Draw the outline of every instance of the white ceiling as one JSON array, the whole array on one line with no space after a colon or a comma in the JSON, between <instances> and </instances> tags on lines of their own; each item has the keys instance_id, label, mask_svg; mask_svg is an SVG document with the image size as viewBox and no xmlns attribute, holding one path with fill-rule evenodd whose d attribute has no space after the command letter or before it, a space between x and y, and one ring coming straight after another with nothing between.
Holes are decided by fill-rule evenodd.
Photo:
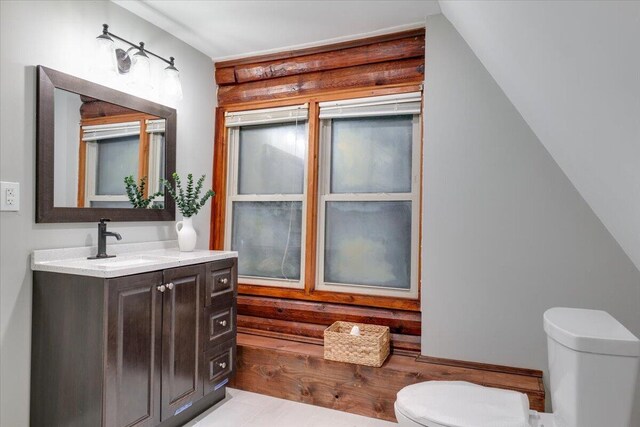
<instances>
[{"instance_id":1,"label":"white ceiling","mask_svg":"<svg viewBox=\"0 0 640 427\"><path fill-rule=\"evenodd\" d=\"M440 13L438 1L351 1L347 0L339 1L261 1L135 0L111 0L168 32L216 60L226 59L291 48L324 44L328 41L339 41L423 26L426 16Z\"/></svg>"},{"instance_id":2,"label":"white ceiling","mask_svg":"<svg viewBox=\"0 0 640 427\"><path fill-rule=\"evenodd\" d=\"M640 2L593 1L563 1L551 2L533 1L483 2L459 1L440 1L443 13L463 37L589 205L639 269L640 267Z\"/></svg>"}]
</instances>

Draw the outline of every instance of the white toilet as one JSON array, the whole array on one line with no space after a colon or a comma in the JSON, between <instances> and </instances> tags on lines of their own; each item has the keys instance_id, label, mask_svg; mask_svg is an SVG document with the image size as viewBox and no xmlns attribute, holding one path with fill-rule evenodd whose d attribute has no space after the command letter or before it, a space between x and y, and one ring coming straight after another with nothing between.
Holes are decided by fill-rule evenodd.
<instances>
[{"instance_id":1,"label":"white toilet","mask_svg":"<svg viewBox=\"0 0 640 427\"><path fill-rule=\"evenodd\" d=\"M527 396L518 392L486 387L459 381L429 381L405 387L398 393L395 405L395 412L400 426L413 427L421 426L430 427L629 427L639 366L640 340L605 311L567 308L551 308L544 313L544 328L547 338L551 398L554 410L553 414L530 411Z\"/></svg>"}]
</instances>

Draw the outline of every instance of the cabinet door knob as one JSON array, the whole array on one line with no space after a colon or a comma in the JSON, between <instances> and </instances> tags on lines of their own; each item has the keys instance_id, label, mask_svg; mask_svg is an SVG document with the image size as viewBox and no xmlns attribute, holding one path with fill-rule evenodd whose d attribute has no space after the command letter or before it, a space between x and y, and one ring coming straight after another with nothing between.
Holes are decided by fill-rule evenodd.
<instances>
[{"instance_id":1,"label":"cabinet door knob","mask_svg":"<svg viewBox=\"0 0 640 427\"><path fill-rule=\"evenodd\" d=\"M159 285L158 287L157 285L157 290L161 292L164 292L166 288L165 285Z\"/></svg>"},{"instance_id":2,"label":"cabinet door knob","mask_svg":"<svg viewBox=\"0 0 640 427\"><path fill-rule=\"evenodd\" d=\"M226 285L228 283L228 279L225 277L226 278L221 278L219 279L219 283L220 283L224 285Z\"/></svg>"},{"instance_id":3,"label":"cabinet door knob","mask_svg":"<svg viewBox=\"0 0 640 427\"><path fill-rule=\"evenodd\" d=\"M218 363L218 364L220 368L225 369L227 365L226 362L222 362Z\"/></svg>"},{"instance_id":4,"label":"cabinet door knob","mask_svg":"<svg viewBox=\"0 0 640 427\"><path fill-rule=\"evenodd\" d=\"M225 320L220 320L218 321L219 325L220 325L224 327L227 325L227 321Z\"/></svg>"},{"instance_id":5,"label":"cabinet door knob","mask_svg":"<svg viewBox=\"0 0 640 427\"><path fill-rule=\"evenodd\" d=\"M170 290L172 290L174 288L174 284L171 282L167 284L166 287Z\"/></svg>"}]
</instances>

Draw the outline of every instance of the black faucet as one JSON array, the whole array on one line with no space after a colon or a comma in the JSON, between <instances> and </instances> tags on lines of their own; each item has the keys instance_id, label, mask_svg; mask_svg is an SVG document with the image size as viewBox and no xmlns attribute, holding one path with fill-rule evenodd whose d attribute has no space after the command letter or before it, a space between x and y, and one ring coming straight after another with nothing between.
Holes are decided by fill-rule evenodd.
<instances>
[{"instance_id":1,"label":"black faucet","mask_svg":"<svg viewBox=\"0 0 640 427\"><path fill-rule=\"evenodd\" d=\"M115 237L118 241L122 239L121 235L119 233L111 232L107 231L107 226L106 222L112 221L107 218L101 218L98 227L98 251L97 255L92 257L88 257L88 259L95 259L108 258L115 257L115 255L108 255L106 252L106 237L111 236Z\"/></svg>"}]
</instances>

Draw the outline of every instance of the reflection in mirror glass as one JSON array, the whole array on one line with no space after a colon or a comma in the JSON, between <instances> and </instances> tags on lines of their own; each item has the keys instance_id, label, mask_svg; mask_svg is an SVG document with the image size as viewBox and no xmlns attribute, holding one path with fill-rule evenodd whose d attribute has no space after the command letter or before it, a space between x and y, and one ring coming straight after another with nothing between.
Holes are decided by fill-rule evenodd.
<instances>
[{"instance_id":1,"label":"reflection in mirror glass","mask_svg":"<svg viewBox=\"0 0 640 427\"><path fill-rule=\"evenodd\" d=\"M164 208L164 196L158 193L163 190L161 181L165 173L165 119L100 100L55 88L54 100L54 207L138 208ZM130 176L128 192L126 180Z\"/></svg>"}]
</instances>

